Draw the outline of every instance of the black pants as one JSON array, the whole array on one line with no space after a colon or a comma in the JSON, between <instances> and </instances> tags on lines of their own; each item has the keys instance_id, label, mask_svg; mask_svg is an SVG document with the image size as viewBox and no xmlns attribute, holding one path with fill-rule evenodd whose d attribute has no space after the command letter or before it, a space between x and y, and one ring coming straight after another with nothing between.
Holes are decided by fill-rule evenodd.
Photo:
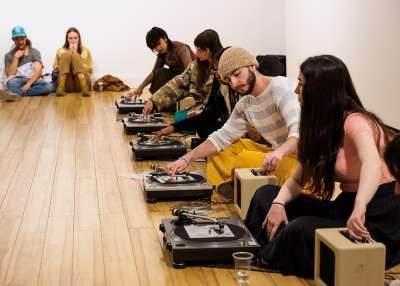
<instances>
[{"instance_id":1,"label":"black pants","mask_svg":"<svg viewBox=\"0 0 400 286\"><path fill-rule=\"evenodd\" d=\"M344 227L353 209L356 193L341 193L334 202L319 200L306 195L301 195L291 202L285 207L289 222L286 226L281 225L272 241L268 241L265 229L261 229L262 223L271 206L273 200L279 192L279 187L268 185L258 189L251 201L245 224L261 245L262 249L259 254L273 268L279 269L285 275L295 275L307 278L313 278L314 260L314 249L315 229L320 228ZM367 207L366 218L366 226L374 239L385 244L386 248L386 267L388 268L400 263L400 197L394 195L394 182L381 185L373 198Z\"/></svg>"},{"instance_id":2,"label":"black pants","mask_svg":"<svg viewBox=\"0 0 400 286\"><path fill-rule=\"evenodd\" d=\"M181 73L164 68L160 68L153 71L153 79L150 86L149 91L153 94L170 80L177 75Z\"/></svg>"}]
</instances>

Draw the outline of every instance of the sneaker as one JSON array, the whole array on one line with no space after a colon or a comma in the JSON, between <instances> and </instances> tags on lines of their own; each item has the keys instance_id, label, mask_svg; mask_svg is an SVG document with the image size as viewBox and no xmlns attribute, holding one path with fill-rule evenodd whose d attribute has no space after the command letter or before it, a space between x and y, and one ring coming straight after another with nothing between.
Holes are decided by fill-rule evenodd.
<instances>
[{"instance_id":1,"label":"sneaker","mask_svg":"<svg viewBox=\"0 0 400 286\"><path fill-rule=\"evenodd\" d=\"M61 88L57 88L56 93L55 92L56 96L64 96L65 95L65 91L62 89Z\"/></svg>"},{"instance_id":2,"label":"sneaker","mask_svg":"<svg viewBox=\"0 0 400 286\"><path fill-rule=\"evenodd\" d=\"M0 99L6 101L10 102L19 101L21 100L21 96L18 94L5 90L0 90Z\"/></svg>"},{"instance_id":3,"label":"sneaker","mask_svg":"<svg viewBox=\"0 0 400 286\"><path fill-rule=\"evenodd\" d=\"M234 191L234 185L233 181L227 181L218 185L216 189L217 193L224 197L224 198L228 200L232 200L233 199Z\"/></svg>"}]
</instances>

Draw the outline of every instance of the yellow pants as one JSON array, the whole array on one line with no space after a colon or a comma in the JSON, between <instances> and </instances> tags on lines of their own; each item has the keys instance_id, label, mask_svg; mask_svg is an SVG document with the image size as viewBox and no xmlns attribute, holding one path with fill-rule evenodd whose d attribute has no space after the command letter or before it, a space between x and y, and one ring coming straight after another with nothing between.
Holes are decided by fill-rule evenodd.
<instances>
[{"instance_id":1,"label":"yellow pants","mask_svg":"<svg viewBox=\"0 0 400 286\"><path fill-rule=\"evenodd\" d=\"M84 66L83 62L79 55L77 54L64 53L61 57L59 65L60 65L59 70L59 77L66 74L65 91L68 92L81 92L81 85L78 78L78 73L82 73L85 77L88 89L90 89L91 85L90 75L89 74Z\"/></svg>"},{"instance_id":2,"label":"yellow pants","mask_svg":"<svg viewBox=\"0 0 400 286\"><path fill-rule=\"evenodd\" d=\"M232 171L236 168L261 168L265 155L271 151L266 145L262 145L248 139L241 139L232 144L226 149L216 154L209 157L207 163L207 176L208 180L211 184L218 185L223 182L232 179ZM297 164L297 156L291 155L283 158L273 173L273 175L277 176L278 181L278 185L282 185L291 175Z\"/></svg>"}]
</instances>

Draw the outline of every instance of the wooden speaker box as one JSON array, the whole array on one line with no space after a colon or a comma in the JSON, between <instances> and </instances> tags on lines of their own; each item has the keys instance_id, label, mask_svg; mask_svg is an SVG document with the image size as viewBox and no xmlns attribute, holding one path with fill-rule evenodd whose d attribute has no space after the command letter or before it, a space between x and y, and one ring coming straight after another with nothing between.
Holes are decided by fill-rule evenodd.
<instances>
[{"instance_id":1,"label":"wooden speaker box","mask_svg":"<svg viewBox=\"0 0 400 286\"><path fill-rule=\"evenodd\" d=\"M314 271L315 285L320 286L376 286L384 284L385 272L385 248L384 244L375 242L359 242L354 240L349 237L345 228L330 228L328 229L317 229L315 237L315 260Z\"/></svg>"},{"instance_id":2,"label":"wooden speaker box","mask_svg":"<svg viewBox=\"0 0 400 286\"><path fill-rule=\"evenodd\" d=\"M268 175L263 175L260 169L244 168L239 168L234 170L234 206L239 215L243 219L245 219L249 206L251 200L256 190L262 186L269 184L272 185L277 185L277 180L276 176Z\"/></svg>"}]
</instances>

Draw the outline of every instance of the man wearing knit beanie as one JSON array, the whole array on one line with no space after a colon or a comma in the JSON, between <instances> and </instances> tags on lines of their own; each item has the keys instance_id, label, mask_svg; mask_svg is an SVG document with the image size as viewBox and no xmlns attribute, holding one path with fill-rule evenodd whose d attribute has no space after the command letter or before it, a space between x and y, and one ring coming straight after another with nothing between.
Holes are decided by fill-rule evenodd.
<instances>
[{"instance_id":1,"label":"man wearing knit beanie","mask_svg":"<svg viewBox=\"0 0 400 286\"><path fill-rule=\"evenodd\" d=\"M277 175L279 185L289 178L297 162L296 158L299 133L300 107L295 91L296 86L295 82L284 77L272 77L266 76L257 71L257 62L254 56L243 48L231 47L222 54L218 67L218 73L222 81L229 85L235 91L244 95L236 105L230 117L223 127L213 133L199 146L176 161L169 164L167 168L171 174L185 169L190 162L202 157L210 156L207 165L207 178L212 183L218 185L217 190L221 190L226 186L232 186L231 179L233 168L262 168L265 173ZM260 135L270 144L272 148L241 138L251 127L255 128Z\"/></svg>"},{"instance_id":2,"label":"man wearing knit beanie","mask_svg":"<svg viewBox=\"0 0 400 286\"><path fill-rule=\"evenodd\" d=\"M231 47L224 52L220 59L218 66L218 73L220 77L223 82L229 82L231 76L233 72L243 67L259 67L255 57L246 50L242 48ZM248 88L251 90L236 90L244 95L249 94L252 90L254 86L255 82L255 74L251 72L250 76L250 80Z\"/></svg>"}]
</instances>

